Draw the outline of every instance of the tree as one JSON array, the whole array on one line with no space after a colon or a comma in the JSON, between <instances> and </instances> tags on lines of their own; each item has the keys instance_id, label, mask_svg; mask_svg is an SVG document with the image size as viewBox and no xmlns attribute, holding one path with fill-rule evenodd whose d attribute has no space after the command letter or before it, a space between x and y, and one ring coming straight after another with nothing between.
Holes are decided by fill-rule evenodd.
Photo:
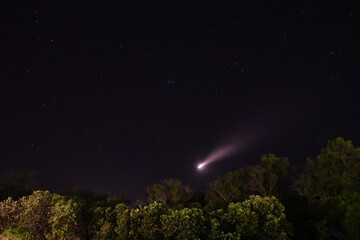
<instances>
[{"instance_id":1,"label":"tree","mask_svg":"<svg viewBox=\"0 0 360 240\"><path fill-rule=\"evenodd\" d=\"M109 198L105 201L98 202L93 206L92 211L92 224L90 227L91 236L93 236L97 239L104 239L102 240L111 239L117 239L116 227L120 206L124 206L128 208L124 203L124 199L120 197L112 197L114 198Z\"/></svg>"},{"instance_id":2,"label":"tree","mask_svg":"<svg viewBox=\"0 0 360 240\"><path fill-rule=\"evenodd\" d=\"M239 234L236 230L236 223L234 218L229 214L227 212L225 209L216 209L208 214L208 218L210 221L210 230L208 234L208 239L213 240L236 240L241 239L240 232Z\"/></svg>"},{"instance_id":3,"label":"tree","mask_svg":"<svg viewBox=\"0 0 360 240\"><path fill-rule=\"evenodd\" d=\"M207 209L212 210L216 208L226 208L229 203L242 201L248 197L249 193L245 172L242 168L241 170L230 172L223 177L219 177L210 184L211 191L205 195L205 200L207 204Z\"/></svg>"},{"instance_id":4,"label":"tree","mask_svg":"<svg viewBox=\"0 0 360 240\"><path fill-rule=\"evenodd\" d=\"M300 174L300 179L294 184L294 188L299 194L309 201L309 205L311 209L313 226L316 230L319 239L327 239L331 238L344 239L358 239L358 234L359 220L356 211L359 207L358 202L354 196L358 196L360 184L360 149L354 147L350 141L345 141L343 138L339 137L328 142L326 147L322 149L316 160L308 159L304 174Z\"/></svg>"},{"instance_id":5,"label":"tree","mask_svg":"<svg viewBox=\"0 0 360 240\"><path fill-rule=\"evenodd\" d=\"M79 226L81 229L81 238L88 239L94 238L96 236L100 238L105 234L110 234L113 228L107 228L110 232L106 233L106 227L110 227L111 224L107 222L107 217L111 218L110 215L111 210L106 211L107 207L113 208L120 202L128 203L130 202L125 200L125 197L121 196L113 198L108 198L107 194L101 193L96 193L80 188L72 188L65 193L65 196L69 197L75 200L79 206L78 215Z\"/></svg>"},{"instance_id":6,"label":"tree","mask_svg":"<svg viewBox=\"0 0 360 240\"><path fill-rule=\"evenodd\" d=\"M309 158L306 166L305 173L301 174L300 179L295 183L294 188L300 195L312 200L318 200L322 201L329 197L339 195L343 190L352 191L359 190L360 176L360 148L354 148L351 141L345 141L343 138L339 137L330 141L329 141L326 147L322 149L320 155L317 156L317 161L310 160Z\"/></svg>"},{"instance_id":7,"label":"tree","mask_svg":"<svg viewBox=\"0 0 360 240\"><path fill-rule=\"evenodd\" d=\"M8 199L0 202L0 233L9 228L13 228L18 224L19 220L19 216L22 210L22 208L18 201L14 201L10 196Z\"/></svg>"},{"instance_id":8,"label":"tree","mask_svg":"<svg viewBox=\"0 0 360 240\"><path fill-rule=\"evenodd\" d=\"M46 239L63 240L76 238L80 233L78 211L79 211L79 207L77 203L72 199L67 199L66 197L55 194L53 196L53 200L55 203L52 207L50 211L50 217L48 221L49 227L49 233L46 234Z\"/></svg>"},{"instance_id":9,"label":"tree","mask_svg":"<svg viewBox=\"0 0 360 240\"><path fill-rule=\"evenodd\" d=\"M179 210L174 210L170 209L167 213L161 216L162 231L164 234L165 239L174 239L178 240L187 239L203 239L206 235L206 221L202 210L198 208L186 208Z\"/></svg>"},{"instance_id":10,"label":"tree","mask_svg":"<svg viewBox=\"0 0 360 240\"><path fill-rule=\"evenodd\" d=\"M131 211L129 207L123 203L121 204L116 205L115 209L116 215L117 213L116 220L116 224L115 231L120 240L125 240L129 239L129 232L131 231L130 226L131 218L130 220L130 215Z\"/></svg>"},{"instance_id":11,"label":"tree","mask_svg":"<svg viewBox=\"0 0 360 240\"><path fill-rule=\"evenodd\" d=\"M288 183L289 170L289 166L288 159L281 157L277 157L273 154L267 154L262 156L261 160L259 165L254 167L252 166L247 168L247 173L249 176L249 187L253 194L259 194L268 197L274 196L279 197L284 194L286 188Z\"/></svg>"},{"instance_id":12,"label":"tree","mask_svg":"<svg viewBox=\"0 0 360 240\"><path fill-rule=\"evenodd\" d=\"M222 177L219 177L209 185L212 191L206 194L205 200L207 204L205 210L210 211L219 208L225 208L232 202L239 202L244 200L251 194L259 194L262 196L272 197L271 196L281 197L286 194L289 182L289 164L287 158L277 157L273 154L267 154L262 156L260 164L256 166L249 166L246 170L242 169L229 173Z\"/></svg>"},{"instance_id":13,"label":"tree","mask_svg":"<svg viewBox=\"0 0 360 240\"><path fill-rule=\"evenodd\" d=\"M166 186L161 184L155 184L146 188L147 195L147 199L149 203L156 202L158 202L164 205L166 205L168 201L168 197L169 198L167 193Z\"/></svg>"},{"instance_id":14,"label":"tree","mask_svg":"<svg viewBox=\"0 0 360 240\"><path fill-rule=\"evenodd\" d=\"M343 226L348 239L355 240L359 240L360 238L360 192L345 192L340 195L339 199L344 209Z\"/></svg>"},{"instance_id":15,"label":"tree","mask_svg":"<svg viewBox=\"0 0 360 240\"><path fill-rule=\"evenodd\" d=\"M17 202L21 206L21 210L18 214L18 221L16 225L18 227L25 228L27 233L34 239L69 239L79 235L78 220L78 204L73 200L56 194L52 194L48 191L36 191L31 195L22 198Z\"/></svg>"},{"instance_id":16,"label":"tree","mask_svg":"<svg viewBox=\"0 0 360 240\"><path fill-rule=\"evenodd\" d=\"M175 209L180 209L184 207L192 197L192 191L189 186L183 186L180 180L168 179L165 179L162 184L157 184L147 187L147 199L148 203L157 202Z\"/></svg>"},{"instance_id":17,"label":"tree","mask_svg":"<svg viewBox=\"0 0 360 240\"><path fill-rule=\"evenodd\" d=\"M45 235L49 233L50 229L49 222L51 211L55 204L52 194L48 191L35 191L32 195L24 197L20 199L21 205L24 209L20 214L20 222L19 220L20 225L28 229L33 238L41 240L42 239L46 240Z\"/></svg>"},{"instance_id":18,"label":"tree","mask_svg":"<svg viewBox=\"0 0 360 240\"><path fill-rule=\"evenodd\" d=\"M234 221L236 226L236 231L241 237L241 239L289 239L290 235L290 226L286 219L284 206L274 197L263 197L252 195L249 199L239 203L230 203L228 210L228 217Z\"/></svg>"},{"instance_id":19,"label":"tree","mask_svg":"<svg viewBox=\"0 0 360 240\"><path fill-rule=\"evenodd\" d=\"M139 206L138 208L130 210L130 211L122 206L118 214L117 220L118 226L116 230L117 233L128 233L127 235L123 234L123 239L141 239L156 240L163 239L162 229L161 224L161 216L166 213L166 208L160 203L154 202L146 206Z\"/></svg>"},{"instance_id":20,"label":"tree","mask_svg":"<svg viewBox=\"0 0 360 240\"><path fill-rule=\"evenodd\" d=\"M315 213L314 224L315 229L316 227L318 238L321 239L343 239L356 240L360 239L360 192L350 192L344 191L340 195L332 197L328 197L318 204L313 208Z\"/></svg>"}]
</instances>

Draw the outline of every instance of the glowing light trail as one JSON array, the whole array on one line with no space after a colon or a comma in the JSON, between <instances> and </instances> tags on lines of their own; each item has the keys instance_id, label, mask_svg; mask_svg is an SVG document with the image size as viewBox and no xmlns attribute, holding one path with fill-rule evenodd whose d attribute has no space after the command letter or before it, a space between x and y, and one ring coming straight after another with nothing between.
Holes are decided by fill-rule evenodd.
<instances>
[{"instance_id":1,"label":"glowing light trail","mask_svg":"<svg viewBox=\"0 0 360 240\"><path fill-rule=\"evenodd\" d=\"M206 159L201 163L196 167L199 169L199 170L204 168L207 165L216 161L221 160L235 153L239 148L239 144L234 144L230 145L221 147L210 153Z\"/></svg>"},{"instance_id":2,"label":"glowing light trail","mask_svg":"<svg viewBox=\"0 0 360 240\"><path fill-rule=\"evenodd\" d=\"M206 164L203 163L201 164L199 164L197 168L200 169Z\"/></svg>"}]
</instances>

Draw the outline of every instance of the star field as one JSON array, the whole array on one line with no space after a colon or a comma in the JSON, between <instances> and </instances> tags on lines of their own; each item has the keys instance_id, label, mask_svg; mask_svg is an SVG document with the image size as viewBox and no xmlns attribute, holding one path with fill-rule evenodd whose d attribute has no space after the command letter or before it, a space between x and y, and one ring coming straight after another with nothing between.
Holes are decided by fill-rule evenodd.
<instances>
[{"instance_id":1,"label":"star field","mask_svg":"<svg viewBox=\"0 0 360 240\"><path fill-rule=\"evenodd\" d=\"M0 41L3 54L1 94L0 155L3 170L37 171L37 184L55 191L63 191L74 186L78 186L115 195L123 193L133 200L142 197L146 187L167 178L177 178L199 190L206 189L208 181L227 172L258 162L261 155L270 152L287 157L294 166L301 168L306 158L316 155L328 140L340 136L353 141L355 146L359 146L360 116L358 112L360 83L360 13L358 8L350 3L334 2L324 5L309 0L298 4L286 3L277 6L269 3L258 4L250 1L234 3L205 3L189 1L160 3L152 1L126 3L91 1L85 4L41 1L9 4L3 16L3 36ZM233 135L252 137L248 148L236 156L218 163L200 174L196 170L196 161Z\"/></svg>"}]
</instances>

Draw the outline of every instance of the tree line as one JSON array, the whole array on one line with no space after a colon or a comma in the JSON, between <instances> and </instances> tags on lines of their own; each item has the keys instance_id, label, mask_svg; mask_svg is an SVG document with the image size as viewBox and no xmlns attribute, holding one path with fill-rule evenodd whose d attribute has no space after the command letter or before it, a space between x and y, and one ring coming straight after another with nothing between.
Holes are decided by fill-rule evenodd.
<instances>
[{"instance_id":1,"label":"tree line","mask_svg":"<svg viewBox=\"0 0 360 240\"><path fill-rule=\"evenodd\" d=\"M213 240L232 239L360 239L360 149L353 146L351 141L339 137L329 142L314 159L307 159L306 166L299 174L291 167L287 158L268 154L263 155L258 165L240 169L219 177L209 184L210 190L205 193L195 191L178 180L169 179L146 188L146 198L142 201L137 202L135 207L131 207L129 202L123 196L109 197L105 194L94 193L78 189L73 189L60 195L44 190L33 191L31 183L34 174L28 173L21 174L11 173L6 175L0 188L0 239L121 239L209 239Z\"/></svg>"}]
</instances>

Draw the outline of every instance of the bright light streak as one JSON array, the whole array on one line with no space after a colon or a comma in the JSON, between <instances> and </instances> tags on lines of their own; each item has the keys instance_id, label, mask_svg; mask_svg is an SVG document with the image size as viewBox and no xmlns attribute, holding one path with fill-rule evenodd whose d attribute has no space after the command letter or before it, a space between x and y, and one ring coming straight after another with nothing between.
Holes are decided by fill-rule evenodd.
<instances>
[{"instance_id":1,"label":"bright light streak","mask_svg":"<svg viewBox=\"0 0 360 240\"><path fill-rule=\"evenodd\" d=\"M201 163L203 164L199 164L197 167L198 169L202 169L204 167L205 163Z\"/></svg>"},{"instance_id":2,"label":"bright light streak","mask_svg":"<svg viewBox=\"0 0 360 240\"><path fill-rule=\"evenodd\" d=\"M233 154L237 151L239 150L239 144L231 144L233 145L223 146L217 149L210 153L204 161L197 166L198 169L200 170L204 168L207 165L213 162L224 159L224 158L229 156Z\"/></svg>"}]
</instances>

